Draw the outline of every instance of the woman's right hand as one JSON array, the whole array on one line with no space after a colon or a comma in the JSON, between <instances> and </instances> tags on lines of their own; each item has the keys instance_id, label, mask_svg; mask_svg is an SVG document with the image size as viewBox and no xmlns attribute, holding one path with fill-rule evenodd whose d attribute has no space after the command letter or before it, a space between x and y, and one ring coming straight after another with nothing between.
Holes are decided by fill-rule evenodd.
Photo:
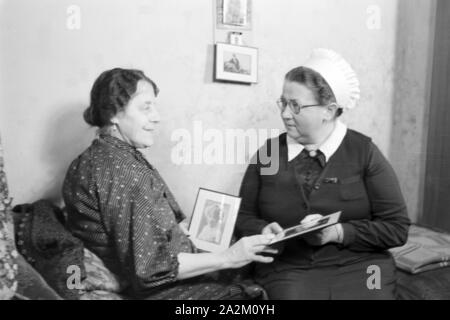
<instances>
[{"instance_id":1,"label":"woman's right hand","mask_svg":"<svg viewBox=\"0 0 450 320\"><path fill-rule=\"evenodd\" d=\"M270 243L274 236L273 234L266 234L262 235L258 235L246 237L242 238L229 248L221 253L224 260L225 268L239 268L244 266L254 261L264 263L269 263L273 262L273 257L267 257L258 254L263 253L277 253L277 250L267 247Z\"/></svg>"},{"instance_id":2,"label":"woman's right hand","mask_svg":"<svg viewBox=\"0 0 450 320\"><path fill-rule=\"evenodd\" d=\"M283 231L283 228L276 222L272 222L264 227L261 233L264 234L273 234L275 235Z\"/></svg>"},{"instance_id":3,"label":"woman's right hand","mask_svg":"<svg viewBox=\"0 0 450 320\"><path fill-rule=\"evenodd\" d=\"M272 222L264 227L261 233L264 234L272 234L276 235L284 230L283 229L277 222ZM284 251L285 243L283 240L282 242L278 242L272 245L271 244L271 248L277 250L275 253L280 254Z\"/></svg>"}]
</instances>

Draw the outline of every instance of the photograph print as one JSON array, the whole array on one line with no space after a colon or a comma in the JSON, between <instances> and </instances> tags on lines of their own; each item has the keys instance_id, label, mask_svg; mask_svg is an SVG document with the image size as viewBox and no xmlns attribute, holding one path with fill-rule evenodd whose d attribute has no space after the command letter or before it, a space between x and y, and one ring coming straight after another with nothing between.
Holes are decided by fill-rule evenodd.
<instances>
[{"instance_id":1,"label":"photograph print","mask_svg":"<svg viewBox=\"0 0 450 320\"><path fill-rule=\"evenodd\" d=\"M233 233L238 211L240 206L241 198L231 195L211 190L200 188L198 192L189 227L189 232L192 241L198 249L210 252L218 252L226 249L229 247Z\"/></svg>"},{"instance_id":2,"label":"photograph print","mask_svg":"<svg viewBox=\"0 0 450 320\"><path fill-rule=\"evenodd\" d=\"M257 83L258 65L258 51L256 48L220 43L216 43L215 68L215 80L218 81L236 82L245 83Z\"/></svg>"},{"instance_id":3,"label":"photograph print","mask_svg":"<svg viewBox=\"0 0 450 320\"><path fill-rule=\"evenodd\" d=\"M224 24L241 26L245 26L247 22L247 0L223 0L223 22Z\"/></svg>"},{"instance_id":4,"label":"photograph print","mask_svg":"<svg viewBox=\"0 0 450 320\"><path fill-rule=\"evenodd\" d=\"M197 236L198 239L214 243L219 245L221 241L229 211L231 205L222 203L212 200L206 200L202 218Z\"/></svg>"},{"instance_id":5,"label":"photograph print","mask_svg":"<svg viewBox=\"0 0 450 320\"><path fill-rule=\"evenodd\" d=\"M216 10L215 14L216 26L218 29L222 29L239 30L239 31L252 29L252 0L216 0Z\"/></svg>"}]
</instances>

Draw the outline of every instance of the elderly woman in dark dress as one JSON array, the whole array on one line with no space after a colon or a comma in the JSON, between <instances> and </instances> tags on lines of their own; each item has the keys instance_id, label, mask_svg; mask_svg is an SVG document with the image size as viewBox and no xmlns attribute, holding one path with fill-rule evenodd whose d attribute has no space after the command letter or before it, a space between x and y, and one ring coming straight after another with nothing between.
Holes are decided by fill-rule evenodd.
<instances>
[{"instance_id":1,"label":"elderly woman in dark dress","mask_svg":"<svg viewBox=\"0 0 450 320\"><path fill-rule=\"evenodd\" d=\"M340 223L305 236L296 237L283 242L284 248L272 264L256 266L256 280L268 290L269 298L278 299L393 299L395 294L395 264L387 249L405 244L407 238L409 223L406 207L396 176L391 166L369 137L348 128L338 119L343 111L354 107L359 97L359 83L351 66L336 53L330 50L319 49L301 66L293 69L286 74L281 97L277 102L287 132L267 142L266 147L261 150L265 156L267 151L280 150L271 154L271 161L278 163L279 171L272 175L263 174L264 165L258 153L256 162L249 165L241 186L242 203L236 226L237 232L245 236L262 233L277 233L302 221L311 223L321 217L342 210Z\"/></svg>"},{"instance_id":2,"label":"elderly woman in dark dress","mask_svg":"<svg viewBox=\"0 0 450 320\"><path fill-rule=\"evenodd\" d=\"M272 258L257 254L271 250L266 247L273 235L258 235L242 239L225 251L218 253L197 253L195 248L179 224L185 218L172 194L158 172L144 157L138 149L153 145L155 127L160 119L155 103L158 89L154 82L140 71L116 68L102 73L95 82L91 91L91 104L84 114L85 121L89 124L100 128L99 136L94 140L91 146L73 161L68 170L63 187L63 194L68 212L68 224L72 233L83 241L86 247L98 255L109 269L130 284L127 294L133 297L187 299L208 299L220 296L226 285L211 280L205 274L227 268L238 268L254 261L262 263L272 262Z\"/></svg>"}]
</instances>

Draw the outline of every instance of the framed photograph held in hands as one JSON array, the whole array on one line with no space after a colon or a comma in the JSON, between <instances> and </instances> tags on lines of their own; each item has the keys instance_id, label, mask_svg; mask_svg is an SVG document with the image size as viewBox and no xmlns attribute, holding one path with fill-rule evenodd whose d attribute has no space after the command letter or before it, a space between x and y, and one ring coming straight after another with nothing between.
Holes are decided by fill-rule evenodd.
<instances>
[{"instance_id":1,"label":"framed photograph held in hands","mask_svg":"<svg viewBox=\"0 0 450 320\"><path fill-rule=\"evenodd\" d=\"M271 241L271 245L272 244L302 235L310 232L319 230L332 225L338 223L342 211L338 211L329 215L321 217L322 218L310 222L304 223L285 229L281 232L277 234L275 238Z\"/></svg>"},{"instance_id":2,"label":"framed photograph held in hands","mask_svg":"<svg viewBox=\"0 0 450 320\"><path fill-rule=\"evenodd\" d=\"M211 190L200 188L196 200L189 227L189 232L191 239L197 248L205 251L214 252L225 250L229 247L234 229L238 211L240 206L241 198L231 195Z\"/></svg>"}]
</instances>

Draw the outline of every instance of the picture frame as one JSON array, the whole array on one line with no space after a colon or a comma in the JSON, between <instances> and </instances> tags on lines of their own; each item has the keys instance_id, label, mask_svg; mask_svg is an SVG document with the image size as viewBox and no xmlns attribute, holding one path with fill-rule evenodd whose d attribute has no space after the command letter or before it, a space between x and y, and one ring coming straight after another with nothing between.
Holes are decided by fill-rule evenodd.
<instances>
[{"instance_id":1,"label":"picture frame","mask_svg":"<svg viewBox=\"0 0 450 320\"><path fill-rule=\"evenodd\" d=\"M248 30L252 30L252 0L216 0L216 27L219 29Z\"/></svg>"},{"instance_id":2,"label":"picture frame","mask_svg":"<svg viewBox=\"0 0 450 320\"><path fill-rule=\"evenodd\" d=\"M337 212L321 217L313 221L308 222L304 223L299 223L301 224L288 228L284 229L283 231L279 233L272 239L270 245L278 242L287 240L291 238L299 236L304 234L322 229L338 223L342 212L337 210Z\"/></svg>"},{"instance_id":3,"label":"picture frame","mask_svg":"<svg viewBox=\"0 0 450 320\"><path fill-rule=\"evenodd\" d=\"M223 43L216 43L215 50L215 54L214 81L246 83L249 84L258 82L258 49L253 47L242 46Z\"/></svg>"},{"instance_id":4,"label":"picture frame","mask_svg":"<svg viewBox=\"0 0 450 320\"><path fill-rule=\"evenodd\" d=\"M240 207L241 198L236 196L203 188L199 189L188 229L190 238L197 248L209 252L219 252L228 248L231 241L238 212Z\"/></svg>"}]
</instances>

